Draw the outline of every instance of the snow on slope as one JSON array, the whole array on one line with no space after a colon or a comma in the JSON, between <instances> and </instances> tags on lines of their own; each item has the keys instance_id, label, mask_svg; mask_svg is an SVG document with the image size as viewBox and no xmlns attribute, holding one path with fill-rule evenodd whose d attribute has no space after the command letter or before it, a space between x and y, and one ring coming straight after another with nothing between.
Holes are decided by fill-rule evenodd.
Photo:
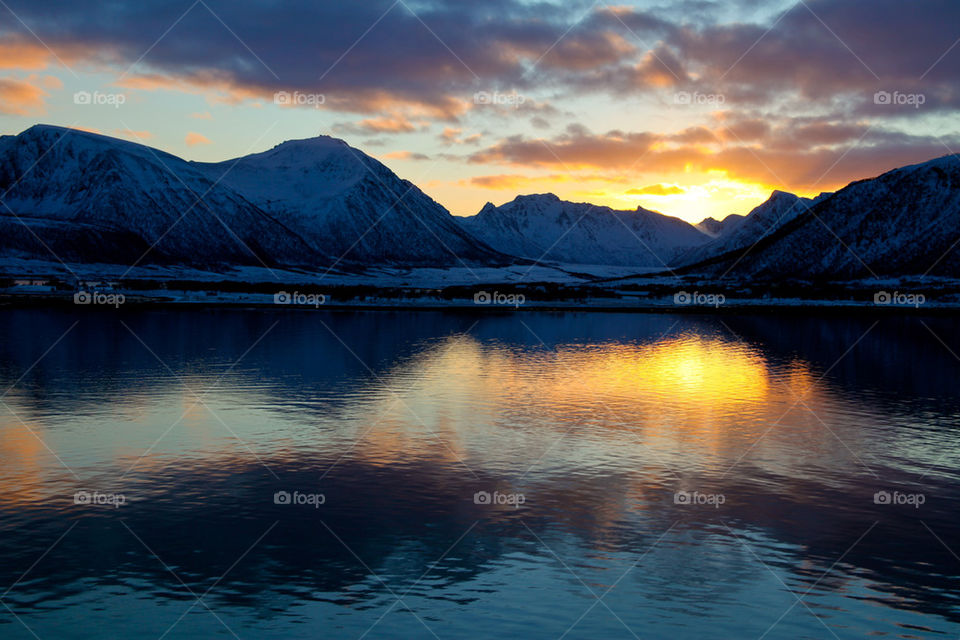
<instances>
[{"instance_id":1,"label":"snow on slope","mask_svg":"<svg viewBox=\"0 0 960 640\"><path fill-rule=\"evenodd\" d=\"M618 265L641 267L662 267L670 264L679 251L708 241L710 237L685 221L640 208L634 211L618 211L585 203L566 202L551 194L521 196L499 207L488 203L477 215L460 219L463 227L499 251L531 259L577 264Z\"/></svg>"},{"instance_id":2,"label":"snow on slope","mask_svg":"<svg viewBox=\"0 0 960 640\"><path fill-rule=\"evenodd\" d=\"M0 207L0 248L8 255L50 258L52 253L65 260L131 263L152 247L146 259L152 262L172 262L254 264L283 262L295 264L328 262L294 233L231 190L215 184L180 158L145 146L82 131L37 124L19 135L0 137L0 189L5 207Z\"/></svg>"},{"instance_id":3,"label":"snow on slope","mask_svg":"<svg viewBox=\"0 0 960 640\"><path fill-rule=\"evenodd\" d=\"M730 214L721 221L711 217L706 218L694 226L711 237L715 238L720 236L744 219L745 216L737 214Z\"/></svg>"},{"instance_id":4,"label":"snow on slope","mask_svg":"<svg viewBox=\"0 0 960 640\"><path fill-rule=\"evenodd\" d=\"M451 265L480 262L504 264L511 261L464 232L450 213L411 183L401 179L383 164L336 138L321 136L316 138L284 142L268 151L220 163L191 163L212 180L218 180L284 222L325 253L364 263L391 261L410 264Z\"/></svg>"},{"instance_id":5,"label":"snow on slope","mask_svg":"<svg viewBox=\"0 0 960 640\"><path fill-rule=\"evenodd\" d=\"M690 264L731 251L738 250L745 252L758 241L796 217L814 203L813 199L801 198L791 193L775 190L767 201L759 205L745 216L729 216L722 221L716 238L708 243L684 253L678 260L683 264Z\"/></svg>"},{"instance_id":6,"label":"snow on slope","mask_svg":"<svg viewBox=\"0 0 960 640\"><path fill-rule=\"evenodd\" d=\"M736 251L707 263L692 266L690 270L714 274L729 272L735 277L766 278L794 277L843 279L874 276L932 275L950 277L960 277L960 158L947 156L924 163L893 170L876 178L855 182L834 194L819 199L812 207L761 240L748 255L737 261Z\"/></svg>"}]
</instances>

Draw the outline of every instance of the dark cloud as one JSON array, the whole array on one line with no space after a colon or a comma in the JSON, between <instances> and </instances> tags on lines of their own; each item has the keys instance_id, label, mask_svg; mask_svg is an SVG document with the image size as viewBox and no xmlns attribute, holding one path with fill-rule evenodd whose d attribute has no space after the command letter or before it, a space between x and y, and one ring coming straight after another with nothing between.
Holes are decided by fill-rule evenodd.
<instances>
[{"instance_id":1,"label":"dark cloud","mask_svg":"<svg viewBox=\"0 0 960 640\"><path fill-rule=\"evenodd\" d=\"M742 99L771 100L787 91L811 101L828 101L838 95L852 95L852 104L881 116L890 114L890 109L872 109L876 90L927 93L927 106L957 106L957 82L960 77L960 50L944 56L960 35L956 26L960 21L960 4L952 0L918 0L908 3L897 0L807 0L794 5L771 24L720 24L702 28L683 28L670 33L667 46L680 53L687 64L696 69L703 85Z\"/></svg>"},{"instance_id":2,"label":"dark cloud","mask_svg":"<svg viewBox=\"0 0 960 640\"><path fill-rule=\"evenodd\" d=\"M540 129L549 129L551 125L548 120L540 116L535 116L530 119L530 125L535 128Z\"/></svg>"},{"instance_id":3,"label":"dark cloud","mask_svg":"<svg viewBox=\"0 0 960 640\"><path fill-rule=\"evenodd\" d=\"M705 18L721 19L723 3L701 2L697 20L664 6L655 12L603 5L567 5L504 0L393 3L389 0L356 2L247 0L209 0L192 6L161 0L143 0L136 3L9 0L10 9L67 61L108 63L120 68L141 60L134 73L147 72L209 83L215 79L231 87L266 95L275 90L321 91L327 98L326 107L368 113L382 112L388 104L408 104L439 117L453 118L469 108L474 91L555 86L574 90L592 86L614 94L651 91L677 86L723 92L729 100L764 102L793 92L807 100L826 101L845 94L857 109L883 117L894 110L873 101L876 90L925 93L925 109L956 107L960 96L960 47L943 56L957 40L960 6L955 0L804 0L777 17L771 3L742 1L733 6L746 15L766 14L762 22L730 20L704 23ZM30 37L17 21L9 20L0 31L9 37Z\"/></svg>"}]
</instances>

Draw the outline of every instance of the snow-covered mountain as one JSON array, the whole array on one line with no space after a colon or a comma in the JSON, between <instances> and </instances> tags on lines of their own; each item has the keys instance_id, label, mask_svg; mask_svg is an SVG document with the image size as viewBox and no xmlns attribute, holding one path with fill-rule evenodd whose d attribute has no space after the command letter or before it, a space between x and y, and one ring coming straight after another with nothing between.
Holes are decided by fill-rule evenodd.
<instances>
[{"instance_id":1,"label":"snow-covered mountain","mask_svg":"<svg viewBox=\"0 0 960 640\"><path fill-rule=\"evenodd\" d=\"M324 137L286 142L268 151L221 163L193 163L146 146L76 130L37 125L16 136L0 136L0 253L3 257L130 265L134 262L204 266L256 265L320 267L339 262L344 265L452 266L509 264L515 257L552 262L654 268L670 267L709 276L726 273L739 278L843 278L932 274L960 277L960 158L950 156L899 169L808 201L780 191L746 216L701 223L700 227L649 210L619 211L584 203L564 202L552 194L521 196L499 207L489 204L471 218L455 218L410 182L400 179L384 165L337 139Z\"/></svg>"},{"instance_id":2,"label":"snow-covered mountain","mask_svg":"<svg viewBox=\"0 0 960 640\"><path fill-rule=\"evenodd\" d=\"M251 264L286 262L293 264L315 262L322 258L292 231L230 189L216 185L184 161L172 155L140 145L92 133L38 124L18 135L0 137L0 192L4 206L0 206L0 247L6 256L53 258L81 262L132 263L149 250L147 262L173 262Z\"/></svg>"},{"instance_id":3,"label":"snow-covered mountain","mask_svg":"<svg viewBox=\"0 0 960 640\"><path fill-rule=\"evenodd\" d=\"M935 160L894 170L875 178L855 182L832 195L826 194L770 234L760 239L747 255L738 248L689 267L691 271L716 275L724 273L741 278L819 278L842 279L874 276L936 275L960 277L960 158L947 156Z\"/></svg>"},{"instance_id":4,"label":"snow-covered mountain","mask_svg":"<svg viewBox=\"0 0 960 640\"><path fill-rule=\"evenodd\" d=\"M366 263L393 262L424 265L458 265L462 262L504 262L508 260L463 230L448 211L408 181L401 179L383 164L336 138L321 136L314 138L284 142L270 150L219 163L190 163L211 180L219 181L283 222L324 253L343 257L347 261Z\"/></svg>"},{"instance_id":5,"label":"snow-covered mountain","mask_svg":"<svg viewBox=\"0 0 960 640\"><path fill-rule=\"evenodd\" d=\"M0 194L6 207L0 206L0 249L7 257L56 258L68 261L131 264L143 256L143 262L212 265L275 265L306 266L374 264L446 265L504 263L510 261L463 231L452 215L410 183L397 177L385 166L342 141L326 137L286 142L269 151L215 164L189 162L150 147L79 130L37 125L18 135L0 137Z\"/></svg>"},{"instance_id":6,"label":"snow-covered mountain","mask_svg":"<svg viewBox=\"0 0 960 640\"><path fill-rule=\"evenodd\" d=\"M710 237L685 221L640 208L633 211L619 211L590 204L564 201L552 194L522 195L498 208L489 202L477 215L459 219L463 227L498 251L535 260L582 264L604 264L643 267L661 267L671 264L679 252L709 241Z\"/></svg>"},{"instance_id":7,"label":"snow-covered mountain","mask_svg":"<svg viewBox=\"0 0 960 640\"><path fill-rule=\"evenodd\" d=\"M717 238L736 225L746 217L738 214L732 214L719 221L711 216L694 225L700 230L713 238Z\"/></svg>"},{"instance_id":8,"label":"snow-covered mountain","mask_svg":"<svg viewBox=\"0 0 960 640\"><path fill-rule=\"evenodd\" d=\"M816 200L799 197L791 193L775 190L767 200L749 212L746 216L732 215L727 217L715 227L715 238L704 245L694 248L680 256L679 262L683 264L693 263L729 252L738 250L742 253L749 251L751 246L764 237L775 231L811 206Z\"/></svg>"}]
</instances>

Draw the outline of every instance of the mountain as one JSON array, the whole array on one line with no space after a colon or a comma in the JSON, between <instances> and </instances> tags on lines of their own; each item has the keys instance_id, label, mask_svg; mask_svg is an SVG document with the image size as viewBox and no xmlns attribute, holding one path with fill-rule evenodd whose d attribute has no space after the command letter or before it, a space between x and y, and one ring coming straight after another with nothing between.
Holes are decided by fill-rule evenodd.
<instances>
[{"instance_id":1,"label":"mountain","mask_svg":"<svg viewBox=\"0 0 960 640\"><path fill-rule=\"evenodd\" d=\"M523 195L499 207L489 203L476 215L460 219L460 224L471 233L498 251L530 259L579 264L603 264L645 267L662 267L671 263L678 252L710 240L708 236L687 222L638 207L635 211L621 211L589 204L564 201L552 194Z\"/></svg>"},{"instance_id":2,"label":"mountain","mask_svg":"<svg viewBox=\"0 0 960 640\"><path fill-rule=\"evenodd\" d=\"M77 130L37 124L17 136L0 136L0 195L0 250L6 256L42 258L81 262L132 263L149 251L148 262L174 262L250 264L316 262L319 256L296 234L230 189L216 185L184 161L172 155L137 144Z\"/></svg>"},{"instance_id":3,"label":"mountain","mask_svg":"<svg viewBox=\"0 0 960 640\"><path fill-rule=\"evenodd\" d=\"M844 279L879 276L935 275L960 278L960 160L956 156L947 156L927 162L897 169L875 178L854 182L832 195L826 194L816 199L810 206L771 233L761 238L745 256L742 247L712 257L683 270L711 275L730 273L732 277L770 279L787 277L805 279Z\"/></svg>"},{"instance_id":4,"label":"mountain","mask_svg":"<svg viewBox=\"0 0 960 640\"><path fill-rule=\"evenodd\" d=\"M6 257L61 259L68 262L130 264L143 258L144 263L207 265L272 265L305 266L391 264L444 266L465 263L504 263L512 261L472 237L457 224L452 215L410 183L397 177L385 166L342 141L327 137L285 142L271 150L221 163L193 163L147 146L77 130L38 124L16 136L0 136L0 194L6 207L0 206L0 249Z\"/></svg>"},{"instance_id":5,"label":"mountain","mask_svg":"<svg viewBox=\"0 0 960 640\"><path fill-rule=\"evenodd\" d=\"M339 256L348 261L367 263L393 262L435 266L456 265L462 262L506 262L510 260L476 239L459 226L451 214L410 182L399 178L383 164L336 138L321 136L315 138L285 142L268 151L218 163L191 163L192 167L212 180L220 182L284 223L323 253Z\"/></svg>"},{"instance_id":6,"label":"mountain","mask_svg":"<svg viewBox=\"0 0 960 640\"><path fill-rule=\"evenodd\" d=\"M730 214L721 221L710 216L694 226L711 237L715 238L720 236L745 218L745 216L737 214Z\"/></svg>"},{"instance_id":7,"label":"mountain","mask_svg":"<svg viewBox=\"0 0 960 640\"><path fill-rule=\"evenodd\" d=\"M760 239L771 233L797 216L814 203L813 199L802 198L787 192L775 190L767 200L749 212L746 216L732 215L720 222L715 238L703 245L686 252L679 258L679 262L685 264L694 263L715 256L739 249L744 253Z\"/></svg>"}]
</instances>

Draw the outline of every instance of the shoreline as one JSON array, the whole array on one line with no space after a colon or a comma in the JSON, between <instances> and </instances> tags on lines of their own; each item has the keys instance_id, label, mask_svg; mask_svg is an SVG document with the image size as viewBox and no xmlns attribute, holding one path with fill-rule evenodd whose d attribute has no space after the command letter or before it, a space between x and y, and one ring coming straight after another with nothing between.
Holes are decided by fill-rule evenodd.
<instances>
[{"instance_id":1,"label":"shoreline","mask_svg":"<svg viewBox=\"0 0 960 640\"><path fill-rule=\"evenodd\" d=\"M501 315L522 312L568 312L686 314L707 315L749 312L772 313L789 312L860 314L867 312L882 315L960 314L960 302L946 302L928 301L918 305L879 304L871 300L791 299L744 299L728 300L721 304L678 304L668 297L639 302L622 298L618 303L608 299L580 300L527 300L519 304L485 304L466 299L442 300L417 298L404 301L396 298L371 301L342 301L330 300L317 304L276 303L268 296L252 294L244 297L214 298L207 296L186 297L152 296L136 293L114 292L124 299L118 303L75 303L72 293L45 294L41 293L0 294L0 309L8 310L41 308L72 309L79 311L119 311L125 309L217 309L284 310L304 312L331 311L441 311L468 312Z\"/></svg>"}]
</instances>

